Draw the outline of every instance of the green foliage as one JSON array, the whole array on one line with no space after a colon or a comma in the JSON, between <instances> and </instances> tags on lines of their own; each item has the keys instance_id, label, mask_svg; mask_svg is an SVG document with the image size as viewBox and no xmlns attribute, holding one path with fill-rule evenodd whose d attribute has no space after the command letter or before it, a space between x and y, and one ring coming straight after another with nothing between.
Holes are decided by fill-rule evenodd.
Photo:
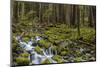
<instances>
[{"instance_id":1,"label":"green foliage","mask_svg":"<svg viewBox=\"0 0 100 67\"><path fill-rule=\"evenodd\" d=\"M12 46L13 51L14 50L17 49L18 45L17 43L13 43Z\"/></svg>"},{"instance_id":2,"label":"green foliage","mask_svg":"<svg viewBox=\"0 0 100 67\"><path fill-rule=\"evenodd\" d=\"M18 56L20 52L21 53L23 51L17 42L16 42L12 44L12 49L14 57Z\"/></svg>"},{"instance_id":3,"label":"green foliage","mask_svg":"<svg viewBox=\"0 0 100 67\"><path fill-rule=\"evenodd\" d=\"M20 57L16 58L16 61L17 65L29 65L29 61L30 62L28 58L27 58Z\"/></svg>"},{"instance_id":4,"label":"green foliage","mask_svg":"<svg viewBox=\"0 0 100 67\"><path fill-rule=\"evenodd\" d=\"M94 42L92 41L96 39L95 38L96 31L94 29L90 28L81 28L81 36L82 36L84 41L92 43L90 42Z\"/></svg>"},{"instance_id":5,"label":"green foliage","mask_svg":"<svg viewBox=\"0 0 100 67\"><path fill-rule=\"evenodd\" d=\"M28 17L24 15L23 17L19 17L21 18L19 19L24 21L28 19Z\"/></svg>"},{"instance_id":6,"label":"green foliage","mask_svg":"<svg viewBox=\"0 0 100 67\"><path fill-rule=\"evenodd\" d=\"M26 14L26 17L30 18L34 16L33 15L37 12L32 10L30 11Z\"/></svg>"},{"instance_id":7,"label":"green foliage","mask_svg":"<svg viewBox=\"0 0 100 67\"><path fill-rule=\"evenodd\" d=\"M47 18L51 16L52 14L52 9L50 8L48 9L47 9L43 15L44 18Z\"/></svg>"},{"instance_id":8,"label":"green foliage","mask_svg":"<svg viewBox=\"0 0 100 67\"><path fill-rule=\"evenodd\" d=\"M33 37L37 36L41 36L43 34L35 33L34 31L33 36Z\"/></svg>"},{"instance_id":9,"label":"green foliage","mask_svg":"<svg viewBox=\"0 0 100 67\"><path fill-rule=\"evenodd\" d=\"M36 24L39 20L38 16L37 18L36 16L33 20L33 23L34 27L38 25Z\"/></svg>"}]
</instances>

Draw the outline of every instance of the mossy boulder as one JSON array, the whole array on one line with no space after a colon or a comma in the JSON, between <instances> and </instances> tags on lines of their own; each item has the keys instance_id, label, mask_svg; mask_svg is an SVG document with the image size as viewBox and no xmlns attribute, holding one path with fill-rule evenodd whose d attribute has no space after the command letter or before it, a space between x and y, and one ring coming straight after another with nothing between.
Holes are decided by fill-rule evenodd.
<instances>
[{"instance_id":1,"label":"mossy boulder","mask_svg":"<svg viewBox=\"0 0 100 67\"><path fill-rule=\"evenodd\" d=\"M43 55L43 52L39 46L36 46L34 50L39 54Z\"/></svg>"},{"instance_id":2,"label":"mossy boulder","mask_svg":"<svg viewBox=\"0 0 100 67\"><path fill-rule=\"evenodd\" d=\"M58 63L62 63L63 61L61 56L60 55L56 55L52 57L53 59L54 60L58 62Z\"/></svg>"},{"instance_id":3,"label":"mossy boulder","mask_svg":"<svg viewBox=\"0 0 100 67\"><path fill-rule=\"evenodd\" d=\"M30 38L28 37L23 37L23 40L26 42L30 40Z\"/></svg>"},{"instance_id":4,"label":"mossy boulder","mask_svg":"<svg viewBox=\"0 0 100 67\"><path fill-rule=\"evenodd\" d=\"M25 57L28 58L29 54L27 52L25 53L20 54L21 57Z\"/></svg>"},{"instance_id":5,"label":"mossy boulder","mask_svg":"<svg viewBox=\"0 0 100 67\"><path fill-rule=\"evenodd\" d=\"M87 60L85 60L81 57L76 57L78 58L74 58L75 63L76 62L85 61Z\"/></svg>"},{"instance_id":6,"label":"mossy boulder","mask_svg":"<svg viewBox=\"0 0 100 67\"><path fill-rule=\"evenodd\" d=\"M17 59L16 57L16 61L17 65L29 65L30 60L27 58L22 57L18 57Z\"/></svg>"},{"instance_id":7,"label":"mossy boulder","mask_svg":"<svg viewBox=\"0 0 100 67\"><path fill-rule=\"evenodd\" d=\"M45 48L47 49L48 48L52 45L52 43L47 41L48 40L40 40L39 43L40 44Z\"/></svg>"},{"instance_id":8,"label":"mossy boulder","mask_svg":"<svg viewBox=\"0 0 100 67\"><path fill-rule=\"evenodd\" d=\"M45 59L45 60L40 63L42 64L50 64L50 61L47 59Z\"/></svg>"},{"instance_id":9,"label":"mossy boulder","mask_svg":"<svg viewBox=\"0 0 100 67\"><path fill-rule=\"evenodd\" d=\"M65 56L69 53L67 51L61 51L61 56Z\"/></svg>"}]
</instances>

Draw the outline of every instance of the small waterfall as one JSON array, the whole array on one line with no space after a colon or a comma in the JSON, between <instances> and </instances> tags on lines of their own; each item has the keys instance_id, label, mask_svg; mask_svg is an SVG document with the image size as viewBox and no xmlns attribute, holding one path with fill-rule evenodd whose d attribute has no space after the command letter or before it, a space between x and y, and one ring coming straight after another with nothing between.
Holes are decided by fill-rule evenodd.
<instances>
[{"instance_id":1,"label":"small waterfall","mask_svg":"<svg viewBox=\"0 0 100 67\"><path fill-rule=\"evenodd\" d=\"M35 51L34 54L33 53L31 60L32 58L32 63L39 64L38 59L38 55Z\"/></svg>"},{"instance_id":2,"label":"small waterfall","mask_svg":"<svg viewBox=\"0 0 100 67\"><path fill-rule=\"evenodd\" d=\"M51 46L50 48L45 51L49 51L47 53L44 51L43 51L45 58L46 59L47 59L52 63L58 63L52 59L53 55L53 53L51 53Z\"/></svg>"},{"instance_id":3,"label":"small waterfall","mask_svg":"<svg viewBox=\"0 0 100 67\"><path fill-rule=\"evenodd\" d=\"M44 48L40 50L44 51L43 52L43 55L38 54L34 49L36 47L31 45L34 43L31 39L28 43L27 41L27 43L22 41L23 40L18 39L18 41L21 47L25 49L25 50L30 52L30 60L32 64L41 64L41 62L42 62L46 59L47 59L52 63L58 63L52 59L53 55L52 47L49 47L49 48L45 50ZM37 42L42 39L40 37L36 36L36 40ZM57 54L57 51L54 53Z\"/></svg>"},{"instance_id":4,"label":"small waterfall","mask_svg":"<svg viewBox=\"0 0 100 67\"><path fill-rule=\"evenodd\" d=\"M50 46L48 53L49 51L49 55L52 55L51 51L51 47Z\"/></svg>"},{"instance_id":5,"label":"small waterfall","mask_svg":"<svg viewBox=\"0 0 100 67\"><path fill-rule=\"evenodd\" d=\"M45 50L46 55L48 55L48 50Z\"/></svg>"},{"instance_id":6,"label":"small waterfall","mask_svg":"<svg viewBox=\"0 0 100 67\"><path fill-rule=\"evenodd\" d=\"M28 43L28 45L31 45L31 47L33 43L32 38Z\"/></svg>"},{"instance_id":7,"label":"small waterfall","mask_svg":"<svg viewBox=\"0 0 100 67\"><path fill-rule=\"evenodd\" d=\"M55 55L57 55L57 50L55 50Z\"/></svg>"}]
</instances>

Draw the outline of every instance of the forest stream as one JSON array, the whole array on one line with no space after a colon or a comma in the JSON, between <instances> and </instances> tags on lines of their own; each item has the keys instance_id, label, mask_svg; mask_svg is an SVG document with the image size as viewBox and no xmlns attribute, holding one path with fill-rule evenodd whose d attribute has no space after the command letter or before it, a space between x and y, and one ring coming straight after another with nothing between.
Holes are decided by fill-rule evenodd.
<instances>
[{"instance_id":1,"label":"forest stream","mask_svg":"<svg viewBox=\"0 0 100 67\"><path fill-rule=\"evenodd\" d=\"M37 47L41 47L41 44L39 44L39 41L43 40L44 38L37 36L36 35L35 39L33 39L31 38L28 42L24 42L20 36L17 36L16 38L21 48L23 49L31 55L28 56L30 61L30 65L35 64L40 64L44 61L46 60L50 62L48 63L60 63L65 62L63 63L68 62L73 62L77 61L75 62L82 61L88 61L86 60L90 58L90 60L95 60L95 58L91 55L95 52L89 50L87 47L83 48L85 47L82 48L77 46L78 43L79 45L79 43L68 40L68 42L66 42L67 47L69 45L70 46L69 53L68 55L67 53L67 56L60 56L60 60L56 60L56 58L54 61L53 57L55 56L59 56L59 54L57 50L53 50L53 46L51 45L48 49L42 48L44 47L37 49L41 51L41 53L37 52L36 49ZM75 54L71 53L71 51L77 53ZM79 58L77 58L78 55ZM66 54L66 52L64 53Z\"/></svg>"},{"instance_id":2,"label":"forest stream","mask_svg":"<svg viewBox=\"0 0 100 67\"><path fill-rule=\"evenodd\" d=\"M41 64L42 61L44 61L45 59L48 59L50 63L58 63L51 58L54 56L54 53L52 52L51 47L49 49L45 50L43 49L40 50L43 52L43 55L39 54L34 49L37 48L35 46L38 46L38 44L34 43L31 39L28 43L24 42L21 39L18 39L21 48L25 49L27 51L30 53L30 57L29 58L32 62L30 62L35 64ZM38 36L36 36L36 41L35 42L39 41L39 40L41 40L42 38L40 38ZM36 45L34 46L34 45Z\"/></svg>"}]
</instances>

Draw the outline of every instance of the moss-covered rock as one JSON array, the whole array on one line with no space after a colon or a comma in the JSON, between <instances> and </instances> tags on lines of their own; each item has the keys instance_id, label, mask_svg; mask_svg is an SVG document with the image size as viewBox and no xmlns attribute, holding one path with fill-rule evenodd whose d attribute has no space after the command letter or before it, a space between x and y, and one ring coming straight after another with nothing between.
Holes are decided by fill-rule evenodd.
<instances>
[{"instance_id":1,"label":"moss-covered rock","mask_svg":"<svg viewBox=\"0 0 100 67\"><path fill-rule=\"evenodd\" d=\"M16 58L16 61L17 65L29 65L29 61L30 62L28 58L27 58L20 57Z\"/></svg>"},{"instance_id":2,"label":"moss-covered rock","mask_svg":"<svg viewBox=\"0 0 100 67\"><path fill-rule=\"evenodd\" d=\"M62 63L63 61L61 56L60 55L56 55L52 57L53 59L54 60L58 62L58 63Z\"/></svg>"},{"instance_id":3,"label":"moss-covered rock","mask_svg":"<svg viewBox=\"0 0 100 67\"><path fill-rule=\"evenodd\" d=\"M25 53L20 54L21 57L25 57L28 58L29 54L27 52Z\"/></svg>"},{"instance_id":4,"label":"moss-covered rock","mask_svg":"<svg viewBox=\"0 0 100 67\"><path fill-rule=\"evenodd\" d=\"M48 40L40 40L39 42L43 47L47 49L48 48L52 45L52 43L47 41Z\"/></svg>"},{"instance_id":5,"label":"moss-covered rock","mask_svg":"<svg viewBox=\"0 0 100 67\"><path fill-rule=\"evenodd\" d=\"M30 38L28 37L23 37L23 40L26 42L30 40Z\"/></svg>"},{"instance_id":6,"label":"moss-covered rock","mask_svg":"<svg viewBox=\"0 0 100 67\"><path fill-rule=\"evenodd\" d=\"M61 55L64 56L65 56L69 53L66 51L61 51Z\"/></svg>"},{"instance_id":7,"label":"moss-covered rock","mask_svg":"<svg viewBox=\"0 0 100 67\"><path fill-rule=\"evenodd\" d=\"M34 50L39 54L43 55L43 52L39 46L36 46Z\"/></svg>"},{"instance_id":8,"label":"moss-covered rock","mask_svg":"<svg viewBox=\"0 0 100 67\"><path fill-rule=\"evenodd\" d=\"M85 60L81 57L76 57L78 58L74 58L75 63L76 62L81 62L79 61L83 62L81 61L87 61Z\"/></svg>"},{"instance_id":9,"label":"moss-covered rock","mask_svg":"<svg viewBox=\"0 0 100 67\"><path fill-rule=\"evenodd\" d=\"M40 63L42 64L49 64L51 62L47 59L45 59L45 60Z\"/></svg>"}]
</instances>

